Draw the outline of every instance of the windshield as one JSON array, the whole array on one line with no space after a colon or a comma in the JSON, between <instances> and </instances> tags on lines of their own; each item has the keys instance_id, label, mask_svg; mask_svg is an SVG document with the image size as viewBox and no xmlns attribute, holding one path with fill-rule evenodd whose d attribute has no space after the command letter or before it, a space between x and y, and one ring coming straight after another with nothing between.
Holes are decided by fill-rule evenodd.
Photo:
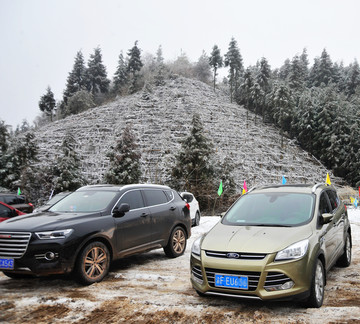
<instances>
[{"instance_id":1,"label":"windshield","mask_svg":"<svg viewBox=\"0 0 360 324\"><path fill-rule=\"evenodd\" d=\"M110 191L82 191L78 192L75 192L67 196L51 207L48 211L57 212L97 212L105 209L118 193Z\"/></svg>"},{"instance_id":2,"label":"windshield","mask_svg":"<svg viewBox=\"0 0 360 324\"><path fill-rule=\"evenodd\" d=\"M310 194L290 193L261 193L257 194L246 195L240 198L226 214L222 220L222 224L233 225L284 226L296 226L307 222L311 219L312 215L314 201L314 197Z\"/></svg>"}]
</instances>

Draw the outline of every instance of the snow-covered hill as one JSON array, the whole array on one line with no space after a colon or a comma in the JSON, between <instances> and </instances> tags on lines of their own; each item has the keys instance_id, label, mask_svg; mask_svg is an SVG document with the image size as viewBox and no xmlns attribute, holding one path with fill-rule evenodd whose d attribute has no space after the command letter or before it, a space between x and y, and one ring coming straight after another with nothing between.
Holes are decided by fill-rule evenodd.
<instances>
[{"instance_id":1,"label":"snow-covered hill","mask_svg":"<svg viewBox=\"0 0 360 324\"><path fill-rule=\"evenodd\" d=\"M302 150L291 140L285 138L283 147L281 147L281 138L277 129L261 122L261 117L257 117L255 126L255 115L234 103L230 103L229 98L219 91L214 93L212 87L198 81L175 76L163 86L150 88L133 95L119 98L115 101L42 127L36 133L40 148L39 156L42 163L51 163L56 155L66 131L72 132L78 143L77 151L81 158L83 174L90 184L100 182L108 166L106 154L114 144L117 136L124 129L126 124L130 122L138 138L142 157L143 182L164 183L168 176L167 169L180 147L179 141L189 135L191 120L194 112L200 113L208 138L212 139L219 162L231 156L235 164L234 175L239 190L245 180L249 186L266 183L279 183L284 175L289 183L304 182L325 181L327 170L318 161ZM331 181L340 182L331 175Z\"/></svg>"}]
</instances>

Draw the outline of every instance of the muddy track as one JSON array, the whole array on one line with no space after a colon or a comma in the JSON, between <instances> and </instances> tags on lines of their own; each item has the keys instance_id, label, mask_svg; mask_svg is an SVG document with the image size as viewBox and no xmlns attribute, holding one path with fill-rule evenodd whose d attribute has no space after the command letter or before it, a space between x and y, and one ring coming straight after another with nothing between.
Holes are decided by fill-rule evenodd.
<instances>
[{"instance_id":1,"label":"muddy track","mask_svg":"<svg viewBox=\"0 0 360 324\"><path fill-rule=\"evenodd\" d=\"M210 228L214 221L205 217L200 227L193 228L193 235L189 241L186 254L176 259L167 259L162 250L158 250L118 261L112 265L109 275L103 282L85 287L74 282L71 277L61 276L15 280L0 274L0 323L9 323L111 323L133 322L140 323L232 323L236 322L247 323L261 322L268 323L360 323L360 221L353 225L353 261L349 268L334 268L329 272L323 308L317 309L306 309L300 303L286 302L271 302L251 301L214 297L199 297L191 287L189 279L189 265L190 247L195 238Z\"/></svg>"}]
</instances>

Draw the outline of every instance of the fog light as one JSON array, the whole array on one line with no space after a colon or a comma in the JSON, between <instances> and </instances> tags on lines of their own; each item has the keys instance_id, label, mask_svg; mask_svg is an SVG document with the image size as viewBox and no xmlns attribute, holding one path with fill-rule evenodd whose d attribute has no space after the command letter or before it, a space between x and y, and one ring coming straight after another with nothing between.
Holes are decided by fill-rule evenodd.
<instances>
[{"instance_id":1,"label":"fog light","mask_svg":"<svg viewBox=\"0 0 360 324\"><path fill-rule=\"evenodd\" d=\"M266 291L270 292L273 291L285 290L290 289L294 286L294 282L290 280L281 285L271 286L268 287L264 287Z\"/></svg>"},{"instance_id":2,"label":"fog light","mask_svg":"<svg viewBox=\"0 0 360 324\"><path fill-rule=\"evenodd\" d=\"M55 253L51 252L47 252L45 255L45 259L49 261L54 260L55 258Z\"/></svg>"}]
</instances>

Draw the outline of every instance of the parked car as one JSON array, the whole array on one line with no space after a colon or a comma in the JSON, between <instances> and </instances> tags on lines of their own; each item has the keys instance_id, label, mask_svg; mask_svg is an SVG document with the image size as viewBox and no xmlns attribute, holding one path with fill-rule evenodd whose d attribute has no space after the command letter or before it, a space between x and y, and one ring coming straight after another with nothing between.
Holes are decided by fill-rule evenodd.
<instances>
[{"instance_id":1,"label":"parked car","mask_svg":"<svg viewBox=\"0 0 360 324\"><path fill-rule=\"evenodd\" d=\"M18 210L13 207L2 202L0 202L0 222L1 222L10 218L21 215L25 215L26 214Z\"/></svg>"},{"instance_id":2,"label":"parked car","mask_svg":"<svg viewBox=\"0 0 360 324\"><path fill-rule=\"evenodd\" d=\"M29 203L25 195L19 195L15 193L0 193L0 202L2 202L8 205L10 205L19 210L25 213L32 213L34 208L33 204Z\"/></svg>"},{"instance_id":3,"label":"parked car","mask_svg":"<svg viewBox=\"0 0 360 324\"><path fill-rule=\"evenodd\" d=\"M90 284L101 281L108 272L111 261L134 254L162 247L168 257L178 257L184 253L186 246L187 239L191 234L191 223L189 211L186 204L177 192L166 186L154 185L130 185L120 186L96 185L82 187L59 201L48 210L43 212L18 217L0 223L0 268L5 275L14 278L27 274L43 275L59 273L73 273L78 281L84 284Z\"/></svg>"},{"instance_id":4,"label":"parked car","mask_svg":"<svg viewBox=\"0 0 360 324\"><path fill-rule=\"evenodd\" d=\"M194 226L198 226L200 223L200 213L199 204L198 202L192 193L188 192L181 192L180 194L185 201L190 205L190 216L192 221L192 225Z\"/></svg>"},{"instance_id":5,"label":"parked car","mask_svg":"<svg viewBox=\"0 0 360 324\"><path fill-rule=\"evenodd\" d=\"M34 209L33 211L34 213L37 212L44 211L48 209L57 202L59 201L71 193L70 191L64 191L66 192L61 192L55 195L51 198L43 205Z\"/></svg>"},{"instance_id":6,"label":"parked car","mask_svg":"<svg viewBox=\"0 0 360 324\"><path fill-rule=\"evenodd\" d=\"M327 272L335 264L346 267L350 265L352 244L351 237L351 229L346 208L338 196L334 187L318 184L316 185L294 185L266 186L253 189L238 199L218 223L207 234L193 242L191 258L191 280L193 288L201 295L215 295L266 300L279 299L294 299L305 300L310 307L322 307Z\"/></svg>"}]
</instances>

